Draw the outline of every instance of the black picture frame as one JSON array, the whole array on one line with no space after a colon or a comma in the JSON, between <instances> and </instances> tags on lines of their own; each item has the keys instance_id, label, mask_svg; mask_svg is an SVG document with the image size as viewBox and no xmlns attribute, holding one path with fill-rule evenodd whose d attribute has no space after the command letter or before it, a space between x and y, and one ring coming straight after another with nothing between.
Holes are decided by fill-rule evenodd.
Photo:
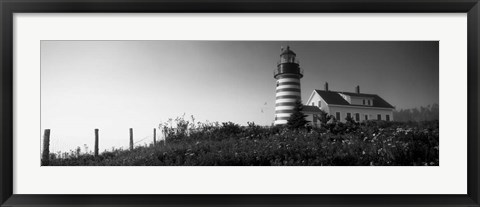
<instances>
[{"instance_id":1,"label":"black picture frame","mask_svg":"<svg viewBox=\"0 0 480 207\"><path fill-rule=\"evenodd\" d=\"M373 206L480 206L479 137L478 113L479 87L479 22L480 5L478 0L366 0L232 0L228 1L216 0L99 0L72 1L63 0L0 0L1 16L1 53L0 57L1 67L1 88L0 93L2 120L0 134L0 200L1 206L154 206ZM467 13L468 23L468 153L468 193L464 195L308 195L124 195L27 195L13 194L13 118L13 49L13 13L36 13L94 13L133 12L145 13L155 12L178 13L196 12L231 13L256 13L260 12L273 13L285 12L290 13L322 12L337 13L415 13L421 12L430 13Z\"/></svg>"}]
</instances>

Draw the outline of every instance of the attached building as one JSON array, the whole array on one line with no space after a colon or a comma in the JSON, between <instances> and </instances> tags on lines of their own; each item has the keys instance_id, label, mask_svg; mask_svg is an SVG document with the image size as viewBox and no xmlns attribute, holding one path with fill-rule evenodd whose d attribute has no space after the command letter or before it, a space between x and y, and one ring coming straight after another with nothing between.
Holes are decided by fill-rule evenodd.
<instances>
[{"instance_id":1,"label":"attached building","mask_svg":"<svg viewBox=\"0 0 480 207\"><path fill-rule=\"evenodd\" d=\"M360 93L360 89L358 85L356 88L356 92L341 92L328 90L328 82L325 85L325 90L314 90L306 103L309 107L305 108L303 111L305 115L308 115L307 120L311 122L311 124L316 126L320 124L318 118L319 112L312 108L313 107L323 111L330 115L334 116L337 121L346 122L346 118L350 116L357 122L360 122L368 120L378 120L393 121L393 113L394 107L379 96L375 94L370 94Z\"/></svg>"}]
</instances>

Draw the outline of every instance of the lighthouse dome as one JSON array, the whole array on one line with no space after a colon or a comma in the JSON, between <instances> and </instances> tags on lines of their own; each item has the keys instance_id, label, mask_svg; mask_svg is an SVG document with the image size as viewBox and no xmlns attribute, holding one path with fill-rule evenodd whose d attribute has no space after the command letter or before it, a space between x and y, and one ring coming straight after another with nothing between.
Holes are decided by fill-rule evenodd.
<instances>
[{"instance_id":1,"label":"lighthouse dome","mask_svg":"<svg viewBox=\"0 0 480 207\"><path fill-rule=\"evenodd\" d=\"M281 56L284 55L296 55L296 52L295 54L292 50L291 51L289 46L288 45L286 49L284 49L282 48Z\"/></svg>"}]
</instances>

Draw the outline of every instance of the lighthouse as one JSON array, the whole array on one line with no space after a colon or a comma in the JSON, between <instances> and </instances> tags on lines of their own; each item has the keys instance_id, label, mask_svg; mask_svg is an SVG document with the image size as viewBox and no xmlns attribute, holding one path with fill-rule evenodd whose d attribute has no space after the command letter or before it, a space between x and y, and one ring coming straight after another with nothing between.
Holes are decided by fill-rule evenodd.
<instances>
[{"instance_id":1,"label":"lighthouse","mask_svg":"<svg viewBox=\"0 0 480 207\"><path fill-rule=\"evenodd\" d=\"M301 91L300 80L303 76L303 71L301 71L298 60L296 60L296 54L287 46L286 50L282 47L280 56L280 60L277 65L277 67L274 71L274 77L276 80L276 90L275 113L275 120L274 124L279 125L286 124L290 116L293 112L295 105L295 101L301 101Z\"/></svg>"}]
</instances>

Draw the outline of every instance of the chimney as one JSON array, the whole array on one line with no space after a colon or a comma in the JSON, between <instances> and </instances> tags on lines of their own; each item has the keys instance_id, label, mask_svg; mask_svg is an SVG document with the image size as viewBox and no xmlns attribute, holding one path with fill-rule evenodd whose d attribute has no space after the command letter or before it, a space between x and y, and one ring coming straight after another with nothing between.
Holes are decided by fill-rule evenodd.
<instances>
[{"instance_id":1,"label":"chimney","mask_svg":"<svg viewBox=\"0 0 480 207\"><path fill-rule=\"evenodd\" d=\"M324 86L324 90L326 91L330 90L328 88L328 82L325 82Z\"/></svg>"},{"instance_id":2,"label":"chimney","mask_svg":"<svg viewBox=\"0 0 480 207\"><path fill-rule=\"evenodd\" d=\"M355 89L356 93L359 94L360 92L360 87L358 84Z\"/></svg>"}]
</instances>

